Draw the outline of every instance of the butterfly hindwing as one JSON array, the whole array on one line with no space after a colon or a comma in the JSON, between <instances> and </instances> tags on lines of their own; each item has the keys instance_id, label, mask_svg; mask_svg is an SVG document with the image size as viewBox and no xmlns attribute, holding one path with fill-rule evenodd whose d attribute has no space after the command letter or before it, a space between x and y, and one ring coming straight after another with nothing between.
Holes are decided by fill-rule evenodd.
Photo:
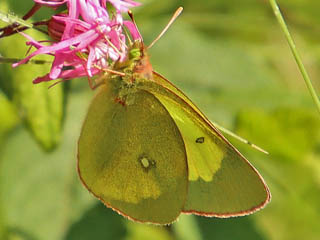
<instances>
[{"instance_id":1,"label":"butterfly hindwing","mask_svg":"<svg viewBox=\"0 0 320 240\"><path fill-rule=\"evenodd\" d=\"M78 171L83 182L92 193L108 206L116 210L122 214L132 219L143 222L150 222L164 224L173 222L182 211L186 201L188 184L186 151L180 132L170 114L154 95L144 90L138 90L131 94L126 101L118 99L118 90L111 82L100 87L99 91L93 100L84 123L78 145Z\"/></svg>"}]
</instances>

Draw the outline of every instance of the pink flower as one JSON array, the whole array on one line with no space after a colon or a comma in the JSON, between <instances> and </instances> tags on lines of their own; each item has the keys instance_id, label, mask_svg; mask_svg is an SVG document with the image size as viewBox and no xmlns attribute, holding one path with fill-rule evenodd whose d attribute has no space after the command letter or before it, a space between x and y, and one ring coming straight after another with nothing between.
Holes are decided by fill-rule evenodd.
<instances>
[{"instance_id":1,"label":"pink flower","mask_svg":"<svg viewBox=\"0 0 320 240\"><path fill-rule=\"evenodd\" d=\"M127 52L126 37L123 31L123 26L127 27L134 40L141 38L140 34L133 23L129 21L123 21L121 12L127 11L129 7L138 6L139 4L130 0L79 0L57 1L45 1L35 0L35 2L53 4L62 4L67 2L68 8L68 13L57 14L50 19L48 23L48 32L51 37L59 42L54 42L49 45L43 45L26 34L22 33L28 40L27 44L37 49L21 61L13 65L15 67L26 62L33 57L40 54L46 54L54 56L51 71L46 76L36 78L33 82L35 83L60 78L67 79L84 76L91 77L109 68L110 62L126 60ZM115 16L109 16L108 12L105 6L107 1L114 5L117 12Z\"/></svg>"},{"instance_id":2,"label":"pink flower","mask_svg":"<svg viewBox=\"0 0 320 240\"><path fill-rule=\"evenodd\" d=\"M57 7L69 1L70 0L34 0L34 2L39 4L42 5L50 7Z\"/></svg>"},{"instance_id":3,"label":"pink flower","mask_svg":"<svg viewBox=\"0 0 320 240\"><path fill-rule=\"evenodd\" d=\"M102 0L104 6L105 6L107 1L109 1L118 11L123 12L127 12L130 8L135 7L140 5L140 3L135 2L131 0Z\"/></svg>"}]
</instances>

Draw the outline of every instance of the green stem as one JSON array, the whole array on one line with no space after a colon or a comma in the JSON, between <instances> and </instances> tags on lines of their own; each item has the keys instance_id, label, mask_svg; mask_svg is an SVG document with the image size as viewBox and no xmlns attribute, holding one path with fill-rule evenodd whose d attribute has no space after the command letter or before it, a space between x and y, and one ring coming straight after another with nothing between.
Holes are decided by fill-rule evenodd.
<instances>
[{"instance_id":1,"label":"green stem","mask_svg":"<svg viewBox=\"0 0 320 240\"><path fill-rule=\"evenodd\" d=\"M270 4L271 5L275 15L283 31L296 61L299 69L307 86L319 112L320 114L320 102L318 97L314 88L307 72L302 62L301 57L296 48L296 46L293 39L290 34L288 28L282 15L280 11L277 3L276 0L269 0Z\"/></svg>"},{"instance_id":2,"label":"green stem","mask_svg":"<svg viewBox=\"0 0 320 240\"><path fill-rule=\"evenodd\" d=\"M46 32L39 28L34 24L28 22L23 19L8 13L4 13L0 11L0 20L10 25L18 22L19 26L22 26L26 28L32 28L43 33L47 34Z\"/></svg>"},{"instance_id":3,"label":"green stem","mask_svg":"<svg viewBox=\"0 0 320 240\"><path fill-rule=\"evenodd\" d=\"M8 24L19 23L19 25L30 28L34 27L33 26L33 24L29 23L26 21L18 17L8 13L4 13L0 11L0 20L1 20L6 23Z\"/></svg>"},{"instance_id":4,"label":"green stem","mask_svg":"<svg viewBox=\"0 0 320 240\"><path fill-rule=\"evenodd\" d=\"M8 63L12 63L10 64L16 63L22 60L23 59L15 58L7 58L0 56L0 64ZM38 64L51 64L52 62L52 61L33 59L30 60L29 59L27 63Z\"/></svg>"}]
</instances>

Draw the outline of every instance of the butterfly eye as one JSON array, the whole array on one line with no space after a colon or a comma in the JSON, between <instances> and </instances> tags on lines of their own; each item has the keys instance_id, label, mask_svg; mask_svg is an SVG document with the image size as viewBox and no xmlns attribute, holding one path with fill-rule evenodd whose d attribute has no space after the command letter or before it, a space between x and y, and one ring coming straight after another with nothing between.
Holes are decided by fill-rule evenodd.
<instances>
[{"instance_id":1,"label":"butterfly eye","mask_svg":"<svg viewBox=\"0 0 320 240\"><path fill-rule=\"evenodd\" d=\"M141 53L140 49L136 48L134 48L130 50L129 54L129 58L132 59L139 59L137 58L141 57Z\"/></svg>"}]
</instances>

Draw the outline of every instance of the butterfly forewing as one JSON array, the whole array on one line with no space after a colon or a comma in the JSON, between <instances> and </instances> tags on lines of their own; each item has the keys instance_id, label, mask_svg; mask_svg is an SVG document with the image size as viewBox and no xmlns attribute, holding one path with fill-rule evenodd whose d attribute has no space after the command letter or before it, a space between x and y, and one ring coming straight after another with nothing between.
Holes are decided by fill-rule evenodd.
<instances>
[{"instance_id":1,"label":"butterfly forewing","mask_svg":"<svg viewBox=\"0 0 320 240\"><path fill-rule=\"evenodd\" d=\"M183 209L186 200L188 184L186 151L180 132L170 114L154 95L144 90L138 90L129 94L125 100L118 100L119 90L110 82L101 87L92 102L82 129L78 145L78 171L83 182L90 191L109 207L132 219L143 222L150 222L163 224L170 223L175 220Z\"/></svg>"},{"instance_id":2,"label":"butterfly forewing","mask_svg":"<svg viewBox=\"0 0 320 240\"><path fill-rule=\"evenodd\" d=\"M189 177L188 198L183 211L202 215L224 217L249 214L262 207L270 200L270 194L268 189L260 175L248 161L220 134L188 98L179 90L159 75L154 75L155 83L147 82L142 86L156 96L159 100L167 109L177 125L180 131L184 141L187 153L189 172Z\"/></svg>"}]
</instances>

